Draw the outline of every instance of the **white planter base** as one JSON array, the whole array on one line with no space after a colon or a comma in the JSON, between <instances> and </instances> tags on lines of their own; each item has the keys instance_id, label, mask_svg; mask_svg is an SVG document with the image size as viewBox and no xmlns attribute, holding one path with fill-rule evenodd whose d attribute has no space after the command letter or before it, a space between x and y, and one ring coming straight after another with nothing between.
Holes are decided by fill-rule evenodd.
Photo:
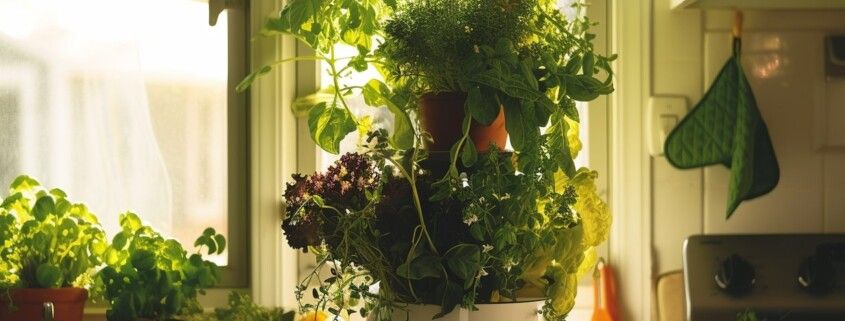
<instances>
[{"instance_id":1,"label":"white planter base","mask_svg":"<svg viewBox=\"0 0 845 321\"><path fill-rule=\"evenodd\" d=\"M538 301L532 301L509 303L477 304L478 311L471 311L461 308L457 308L453 311L445 316L433 321L545 321L540 312L544 303L543 299ZM410 305L403 309L395 309L393 314L392 321L432 321L433 316L437 314L440 310L440 306L430 305Z\"/></svg>"}]
</instances>

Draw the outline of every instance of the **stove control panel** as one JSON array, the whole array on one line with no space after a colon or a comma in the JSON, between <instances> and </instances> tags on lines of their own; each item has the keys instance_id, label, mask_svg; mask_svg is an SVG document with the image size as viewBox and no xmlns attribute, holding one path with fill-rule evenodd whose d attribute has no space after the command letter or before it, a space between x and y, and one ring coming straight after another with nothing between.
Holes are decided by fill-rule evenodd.
<instances>
[{"instance_id":1,"label":"stove control panel","mask_svg":"<svg viewBox=\"0 0 845 321\"><path fill-rule=\"evenodd\" d=\"M754 311L760 319L791 321L845 321L845 234L814 234L810 235L707 235L693 236L687 239L684 246L684 272L688 321L736 321L738 312Z\"/></svg>"}]
</instances>

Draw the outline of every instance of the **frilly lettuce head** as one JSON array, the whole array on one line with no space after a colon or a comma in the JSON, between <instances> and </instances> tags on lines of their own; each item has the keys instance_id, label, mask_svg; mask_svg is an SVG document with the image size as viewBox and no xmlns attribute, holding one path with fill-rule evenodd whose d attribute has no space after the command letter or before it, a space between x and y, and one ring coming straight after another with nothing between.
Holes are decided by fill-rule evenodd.
<instances>
[{"instance_id":1,"label":"frilly lettuce head","mask_svg":"<svg viewBox=\"0 0 845 321\"><path fill-rule=\"evenodd\" d=\"M607 203L599 197L595 180L598 176L597 172L582 167L571 179L561 172L556 177L556 190L564 191L569 185L575 189L578 201L572 206L577 218L577 224L570 228L555 233L553 244L540 250L531 262L530 266L523 275L523 279L531 286L544 289L548 301L544 313L547 318L559 318L566 315L574 306L578 280L593 269L597 261L595 247L607 240L612 220Z\"/></svg>"}]
</instances>

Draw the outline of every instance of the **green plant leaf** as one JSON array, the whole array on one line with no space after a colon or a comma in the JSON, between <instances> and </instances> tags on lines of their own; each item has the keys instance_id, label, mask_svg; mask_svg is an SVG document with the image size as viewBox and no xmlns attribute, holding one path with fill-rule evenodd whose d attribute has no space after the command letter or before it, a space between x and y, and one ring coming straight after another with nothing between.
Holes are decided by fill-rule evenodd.
<instances>
[{"instance_id":1,"label":"green plant leaf","mask_svg":"<svg viewBox=\"0 0 845 321\"><path fill-rule=\"evenodd\" d=\"M37 267L36 272L37 287L46 288L56 288L61 287L62 283L62 274L61 269L53 265L46 263L42 263Z\"/></svg>"},{"instance_id":2,"label":"green plant leaf","mask_svg":"<svg viewBox=\"0 0 845 321\"><path fill-rule=\"evenodd\" d=\"M462 148L461 159L462 164L466 167L470 167L474 165L477 161L478 157L478 153L475 145L472 139L468 138L465 142Z\"/></svg>"},{"instance_id":3,"label":"green plant leaf","mask_svg":"<svg viewBox=\"0 0 845 321\"><path fill-rule=\"evenodd\" d=\"M567 134L569 126L564 117L563 112L555 112L550 119L551 124L546 131L549 143L551 149L560 153L560 157L555 159L557 167L563 171L569 178L574 177L576 170L573 158L570 149Z\"/></svg>"},{"instance_id":4,"label":"green plant leaf","mask_svg":"<svg viewBox=\"0 0 845 321\"><path fill-rule=\"evenodd\" d=\"M592 76L594 72L594 67L595 57L593 53L589 52L585 54L583 61L583 67L582 65L583 74L587 76Z\"/></svg>"},{"instance_id":5,"label":"green plant leaf","mask_svg":"<svg viewBox=\"0 0 845 321\"><path fill-rule=\"evenodd\" d=\"M214 236L214 239L217 244L217 254L221 254L225 251L226 247L226 240L224 236L219 234L218 234Z\"/></svg>"},{"instance_id":6,"label":"green plant leaf","mask_svg":"<svg viewBox=\"0 0 845 321\"><path fill-rule=\"evenodd\" d=\"M130 254L130 261L133 267L140 271L149 271L155 268L156 262L155 254L152 251L140 249Z\"/></svg>"},{"instance_id":7,"label":"green plant leaf","mask_svg":"<svg viewBox=\"0 0 845 321\"><path fill-rule=\"evenodd\" d=\"M127 243L128 237L126 233L124 232L120 232L116 234L115 235L112 240L112 247L117 250L123 250L125 247Z\"/></svg>"},{"instance_id":8,"label":"green plant leaf","mask_svg":"<svg viewBox=\"0 0 845 321\"><path fill-rule=\"evenodd\" d=\"M396 271L398 276L413 280L418 280L429 277L438 277L441 275L442 265L439 258L433 255L423 255L414 259L410 263L406 262L399 266Z\"/></svg>"},{"instance_id":9,"label":"green plant leaf","mask_svg":"<svg viewBox=\"0 0 845 321\"><path fill-rule=\"evenodd\" d=\"M326 151L333 154L339 154L340 147L340 143L349 133L353 132L356 128L355 122L347 110L341 108L331 107L324 103L320 103L309 112L309 116L308 123L311 136L314 142Z\"/></svg>"},{"instance_id":10,"label":"green plant leaf","mask_svg":"<svg viewBox=\"0 0 845 321\"><path fill-rule=\"evenodd\" d=\"M256 71L251 73L244 78L236 87L236 91L240 93L246 91L258 77L262 76L270 72L273 68L269 65L266 65Z\"/></svg>"},{"instance_id":11,"label":"green plant leaf","mask_svg":"<svg viewBox=\"0 0 845 321\"><path fill-rule=\"evenodd\" d=\"M380 81L375 79L369 81L364 87L362 91L366 104L373 107L386 106L394 117L394 132L390 139L391 145L398 149L403 150L412 148L414 144L414 138L415 132L409 116L406 111L398 106L394 101L390 99L392 93L387 85Z\"/></svg>"},{"instance_id":12,"label":"green plant leaf","mask_svg":"<svg viewBox=\"0 0 845 321\"><path fill-rule=\"evenodd\" d=\"M527 130L524 125L520 102L509 97L501 97L504 108L506 120L506 126L512 145L515 150L521 150L525 145L525 139L527 134Z\"/></svg>"},{"instance_id":13,"label":"green plant leaf","mask_svg":"<svg viewBox=\"0 0 845 321\"><path fill-rule=\"evenodd\" d=\"M32 213L36 220L43 222L48 216L55 213L55 203L52 197L46 195L39 198L34 205Z\"/></svg>"},{"instance_id":14,"label":"green plant leaf","mask_svg":"<svg viewBox=\"0 0 845 321\"><path fill-rule=\"evenodd\" d=\"M184 303L184 296L181 291L176 289L172 289L167 295L165 299L165 305L164 305L166 309L169 314L177 314L181 309Z\"/></svg>"},{"instance_id":15,"label":"green plant leaf","mask_svg":"<svg viewBox=\"0 0 845 321\"><path fill-rule=\"evenodd\" d=\"M471 244L460 244L451 248L444 256L444 260L448 269L462 280L466 280L475 278L481 268L481 250L477 245Z\"/></svg>"},{"instance_id":16,"label":"green plant leaf","mask_svg":"<svg viewBox=\"0 0 845 321\"><path fill-rule=\"evenodd\" d=\"M566 116L567 117L575 121L580 123L580 115L576 105L574 104L566 103L562 102L561 107L563 111Z\"/></svg>"},{"instance_id":17,"label":"green plant leaf","mask_svg":"<svg viewBox=\"0 0 845 321\"><path fill-rule=\"evenodd\" d=\"M10 185L10 194L14 194L18 192L31 190L36 187L40 186L39 182L31 177L25 175L21 175L16 178Z\"/></svg>"},{"instance_id":18,"label":"green plant leaf","mask_svg":"<svg viewBox=\"0 0 845 321\"><path fill-rule=\"evenodd\" d=\"M128 233L133 234L139 229L143 226L141 221L139 217L135 214L130 212L127 212L120 215L119 221L123 231Z\"/></svg>"},{"instance_id":19,"label":"green plant leaf","mask_svg":"<svg viewBox=\"0 0 845 321\"><path fill-rule=\"evenodd\" d=\"M447 281L438 285L438 295L441 299L441 311L432 318L434 319L438 319L452 312L458 304L460 304L464 294L462 286L455 282Z\"/></svg>"},{"instance_id":20,"label":"green plant leaf","mask_svg":"<svg viewBox=\"0 0 845 321\"><path fill-rule=\"evenodd\" d=\"M0 206L0 208L6 209L10 209L11 205L15 203L23 198L23 195L19 192L17 192L5 198Z\"/></svg>"},{"instance_id":21,"label":"green plant leaf","mask_svg":"<svg viewBox=\"0 0 845 321\"><path fill-rule=\"evenodd\" d=\"M478 86L472 86L468 92L465 108L475 120L484 125L490 125L495 120L499 113L500 107L494 91L485 89Z\"/></svg>"}]
</instances>

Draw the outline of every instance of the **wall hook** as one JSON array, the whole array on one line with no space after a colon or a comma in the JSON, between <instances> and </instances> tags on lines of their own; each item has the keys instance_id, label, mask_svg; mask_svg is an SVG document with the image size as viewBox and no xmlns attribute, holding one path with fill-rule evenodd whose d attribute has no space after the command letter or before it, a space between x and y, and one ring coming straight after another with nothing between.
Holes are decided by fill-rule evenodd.
<instances>
[{"instance_id":1,"label":"wall hook","mask_svg":"<svg viewBox=\"0 0 845 321\"><path fill-rule=\"evenodd\" d=\"M744 15L742 11L740 10L736 10L735 13L735 17L732 32L734 38L742 38L744 19Z\"/></svg>"}]
</instances>

